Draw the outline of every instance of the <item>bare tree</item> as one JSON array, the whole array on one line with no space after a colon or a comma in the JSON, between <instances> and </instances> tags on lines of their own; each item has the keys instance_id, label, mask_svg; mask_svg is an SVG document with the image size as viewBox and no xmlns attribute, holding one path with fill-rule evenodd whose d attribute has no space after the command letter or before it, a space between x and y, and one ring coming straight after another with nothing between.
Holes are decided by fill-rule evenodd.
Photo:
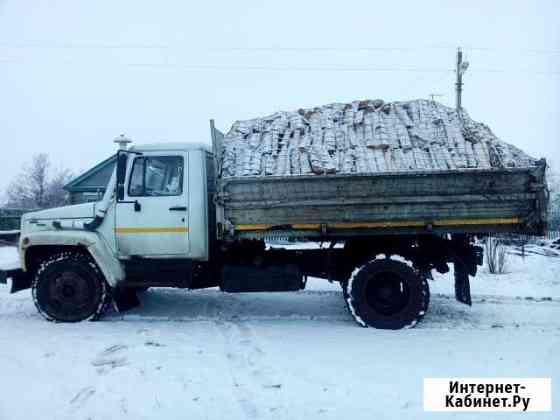
<instances>
[{"instance_id":1,"label":"bare tree","mask_svg":"<svg viewBox=\"0 0 560 420\"><path fill-rule=\"evenodd\" d=\"M49 208L50 207L55 207L69 204L69 195L63 188L74 176L70 170L66 168L61 168L54 171L48 182L45 196L45 200Z\"/></svg>"},{"instance_id":2,"label":"bare tree","mask_svg":"<svg viewBox=\"0 0 560 420\"><path fill-rule=\"evenodd\" d=\"M507 259L506 248L499 239L490 236L486 238L485 249L486 262L488 267L489 272L492 274L501 274L505 273L507 265Z\"/></svg>"},{"instance_id":3,"label":"bare tree","mask_svg":"<svg viewBox=\"0 0 560 420\"><path fill-rule=\"evenodd\" d=\"M54 207L66 204L68 201L67 194L62 188L72 177L71 172L67 169L59 169L53 170L49 158L47 154L38 154L32 157L32 163L24 165L22 171L12 182L9 186L6 193L8 201L6 207L29 209Z\"/></svg>"}]
</instances>

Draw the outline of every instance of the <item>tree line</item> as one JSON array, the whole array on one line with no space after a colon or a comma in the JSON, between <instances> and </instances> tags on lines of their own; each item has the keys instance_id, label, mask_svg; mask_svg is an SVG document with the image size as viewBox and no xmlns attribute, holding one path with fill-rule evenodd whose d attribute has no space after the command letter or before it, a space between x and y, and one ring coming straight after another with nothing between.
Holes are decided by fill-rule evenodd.
<instances>
[{"instance_id":1,"label":"tree line","mask_svg":"<svg viewBox=\"0 0 560 420\"><path fill-rule=\"evenodd\" d=\"M69 194L62 188L75 176L68 168L54 167L47 153L41 153L33 156L30 162L24 164L19 174L16 175L5 191L6 201L4 207L14 209L42 209L56 207L65 205L69 203Z\"/></svg>"}]
</instances>

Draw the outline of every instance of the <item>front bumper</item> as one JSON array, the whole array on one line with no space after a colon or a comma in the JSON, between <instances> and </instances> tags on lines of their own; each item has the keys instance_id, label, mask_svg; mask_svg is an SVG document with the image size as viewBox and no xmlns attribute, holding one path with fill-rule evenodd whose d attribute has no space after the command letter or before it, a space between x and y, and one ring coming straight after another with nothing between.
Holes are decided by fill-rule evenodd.
<instances>
[{"instance_id":1,"label":"front bumper","mask_svg":"<svg viewBox=\"0 0 560 420\"><path fill-rule=\"evenodd\" d=\"M31 279L29 275L21 269L14 269L10 270L0 270L0 284L10 284L10 293L15 293L22 290L29 289L31 286Z\"/></svg>"}]
</instances>

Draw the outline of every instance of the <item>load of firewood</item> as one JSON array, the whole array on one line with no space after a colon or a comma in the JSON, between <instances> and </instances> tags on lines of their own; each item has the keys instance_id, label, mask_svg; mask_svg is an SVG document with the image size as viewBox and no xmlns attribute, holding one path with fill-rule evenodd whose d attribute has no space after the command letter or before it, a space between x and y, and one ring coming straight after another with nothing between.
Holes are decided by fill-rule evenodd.
<instances>
[{"instance_id":1,"label":"load of firewood","mask_svg":"<svg viewBox=\"0 0 560 420\"><path fill-rule=\"evenodd\" d=\"M368 173L514 167L526 167L535 165L535 160L517 148L498 139L486 125L472 120L464 110L458 111L433 101L425 100L386 103L380 99L357 101L346 104L336 103L310 109L301 109L295 112L279 112L267 117L235 122L222 142L222 177Z\"/></svg>"}]
</instances>

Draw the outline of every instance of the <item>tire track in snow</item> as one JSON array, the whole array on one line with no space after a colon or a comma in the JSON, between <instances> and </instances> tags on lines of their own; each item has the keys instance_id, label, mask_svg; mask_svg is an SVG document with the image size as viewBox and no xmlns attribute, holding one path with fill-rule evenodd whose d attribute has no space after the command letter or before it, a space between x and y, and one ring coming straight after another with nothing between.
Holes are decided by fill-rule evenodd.
<instances>
[{"instance_id":1,"label":"tire track in snow","mask_svg":"<svg viewBox=\"0 0 560 420\"><path fill-rule=\"evenodd\" d=\"M273 412L278 414L285 405L282 402L282 383L277 380L278 375L274 371L272 365L266 362L265 353L259 344L253 329L247 323L239 321L229 321L217 320L215 324L224 338L224 346L225 354L229 367L237 402L247 418L259 418L265 415L269 415ZM271 398L279 403L273 406L265 407L267 400Z\"/></svg>"},{"instance_id":2,"label":"tire track in snow","mask_svg":"<svg viewBox=\"0 0 560 420\"><path fill-rule=\"evenodd\" d=\"M69 401L70 405L74 405L77 407L81 407L90 397L94 395L96 391L94 387L89 386L82 389Z\"/></svg>"},{"instance_id":3,"label":"tire track in snow","mask_svg":"<svg viewBox=\"0 0 560 420\"><path fill-rule=\"evenodd\" d=\"M259 414L258 405L255 400L255 393L246 377L247 363L244 358L245 354L241 353L238 345L234 343L235 339L230 330L234 328L234 324L224 321L219 321L214 322L224 339L224 353L228 364L236 401L242 411L245 418L257 418Z\"/></svg>"},{"instance_id":4,"label":"tire track in snow","mask_svg":"<svg viewBox=\"0 0 560 420\"><path fill-rule=\"evenodd\" d=\"M90 365L97 373L91 377L88 385L80 389L72 398L67 405L61 408L54 418L67 419L73 419L79 417L79 413L87 409L87 405L94 406L98 404L106 399L106 390L105 383L109 380L103 377L109 373L114 369L128 365L128 356L129 346L122 344L115 344L104 348L94 356L89 362ZM122 397L118 402L118 406L122 414L128 414L128 401L126 397ZM84 414L84 418L90 418Z\"/></svg>"},{"instance_id":5,"label":"tire track in snow","mask_svg":"<svg viewBox=\"0 0 560 420\"><path fill-rule=\"evenodd\" d=\"M129 363L125 354L124 357L121 353L129 349L126 345L117 344L109 347L104 350L95 357L91 362L92 366L97 367L97 374L105 374L114 369L120 367L125 366Z\"/></svg>"}]
</instances>

